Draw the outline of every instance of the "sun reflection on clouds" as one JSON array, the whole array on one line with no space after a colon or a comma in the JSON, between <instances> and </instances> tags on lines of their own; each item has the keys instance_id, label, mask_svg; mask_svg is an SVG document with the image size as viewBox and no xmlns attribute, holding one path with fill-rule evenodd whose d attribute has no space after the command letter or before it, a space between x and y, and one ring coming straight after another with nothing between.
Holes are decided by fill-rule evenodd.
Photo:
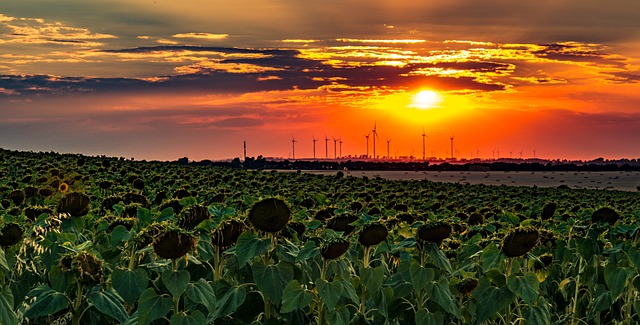
<instances>
[{"instance_id":1,"label":"sun reflection on clouds","mask_svg":"<svg viewBox=\"0 0 640 325\"><path fill-rule=\"evenodd\" d=\"M96 42L96 40L113 39L118 37L110 34L94 33L86 28L68 26L60 22L46 20L38 18L23 18L9 17L0 13L0 26L11 31L0 38L0 44L61 44L84 47L96 47L104 45L100 42Z\"/></svg>"},{"instance_id":2,"label":"sun reflection on clouds","mask_svg":"<svg viewBox=\"0 0 640 325\"><path fill-rule=\"evenodd\" d=\"M173 38L193 38L198 39L217 40L222 40L228 38L229 34L216 34L200 32L193 32L189 33L181 33L172 35Z\"/></svg>"}]
</instances>

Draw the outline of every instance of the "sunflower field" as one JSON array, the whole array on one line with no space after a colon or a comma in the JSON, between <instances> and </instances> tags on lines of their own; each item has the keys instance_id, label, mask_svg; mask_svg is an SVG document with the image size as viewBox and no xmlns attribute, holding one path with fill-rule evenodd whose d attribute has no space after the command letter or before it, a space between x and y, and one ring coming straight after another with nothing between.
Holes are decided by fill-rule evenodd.
<instances>
[{"instance_id":1,"label":"sunflower field","mask_svg":"<svg viewBox=\"0 0 640 325\"><path fill-rule=\"evenodd\" d=\"M313 175L304 173L191 166L186 164L0 150L0 324L439 324L640 324L640 256L638 225L640 218L640 193L616 191L453 184L424 181L390 181L377 178Z\"/></svg>"}]
</instances>

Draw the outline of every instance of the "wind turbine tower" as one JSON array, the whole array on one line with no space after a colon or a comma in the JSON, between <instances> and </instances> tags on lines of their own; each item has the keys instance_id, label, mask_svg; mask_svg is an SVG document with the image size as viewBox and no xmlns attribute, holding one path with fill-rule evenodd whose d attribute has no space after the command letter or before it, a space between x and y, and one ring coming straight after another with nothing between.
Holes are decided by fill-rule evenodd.
<instances>
[{"instance_id":1,"label":"wind turbine tower","mask_svg":"<svg viewBox=\"0 0 640 325\"><path fill-rule=\"evenodd\" d=\"M329 138L325 135L325 149L326 159L328 159L328 142Z\"/></svg>"},{"instance_id":2,"label":"wind turbine tower","mask_svg":"<svg viewBox=\"0 0 640 325\"><path fill-rule=\"evenodd\" d=\"M378 138L377 129L377 122L374 122L374 127L372 131L373 133L373 158L376 159L376 138Z\"/></svg>"},{"instance_id":3,"label":"wind turbine tower","mask_svg":"<svg viewBox=\"0 0 640 325\"><path fill-rule=\"evenodd\" d=\"M455 159L454 152L454 136L451 136L450 140L451 142L451 158L454 159Z\"/></svg>"},{"instance_id":4,"label":"wind turbine tower","mask_svg":"<svg viewBox=\"0 0 640 325\"><path fill-rule=\"evenodd\" d=\"M339 146L340 144L339 151L339 156L342 157L343 157L342 154L342 144L343 142L340 137L339 142Z\"/></svg>"},{"instance_id":5,"label":"wind turbine tower","mask_svg":"<svg viewBox=\"0 0 640 325\"><path fill-rule=\"evenodd\" d=\"M315 161L316 157L316 142L318 141L315 137L314 135L313 137L313 158Z\"/></svg>"},{"instance_id":6,"label":"wind turbine tower","mask_svg":"<svg viewBox=\"0 0 640 325\"><path fill-rule=\"evenodd\" d=\"M424 129L423 127L422 138L422 143L423 151L422 149L423 157L423 161L426 160L426 149L425 140L426 134Z\"/></svg>"},{"instance_id":7,"label":"wind turbine tower","mask_svg":"<svg viewBox=\"0 0 640 325\"><path fill-rule=\"evenodd\" d=\"M386 142L387 140L387 159L391 159L390 152L390 145L391 139L387 139Z\"/></svg>"},{"instance_id":8,"label":"wind turbine tower","mask_svg":"<svg viewBox=\"0 0 640 325\"><path fill-rule=\"evenodd\" d=\"M334 159L337 159L337 144L338 140L332 137L334 144Z\"/></svg>"},{"instance_id":9,"label":"wind turbine tower","mask_svg":"<svg viewBox=\"0 0 640 325\"><path fill-rule=\"evenodd\" d=\"M293 136L292 134L292 159L295 160L295 142L297 142Z\"/></svg>"},{"instance_id":10,"label":"wind turbine tower","mask_svg":"<svg viewBox=\"0 0 640 325\"><path fill-rule=\"evenodd\" d=\"M366 158L369 158L369 141L370 133L372 132L370 132L365 136L366 140L366 145L367 143L366 150Z\"/></svg>"}]
</instances>

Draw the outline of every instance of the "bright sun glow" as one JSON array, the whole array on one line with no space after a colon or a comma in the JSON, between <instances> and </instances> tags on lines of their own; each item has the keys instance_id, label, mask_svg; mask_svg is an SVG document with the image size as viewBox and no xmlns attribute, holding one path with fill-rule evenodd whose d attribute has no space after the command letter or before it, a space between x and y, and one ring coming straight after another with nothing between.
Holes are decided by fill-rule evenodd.
<instances>
[{"instance_id":1,"label":"bright sun glow","mask_svg":"<svg viewBox=\"0 0 640 325\"><path fill-rule=\"evenodd\" d=\"M442 100L441 95L434 91L428 90L422 90L414 95L410 107L412 107L425 110L437 107Z\"/></svg>"}]
</instances>

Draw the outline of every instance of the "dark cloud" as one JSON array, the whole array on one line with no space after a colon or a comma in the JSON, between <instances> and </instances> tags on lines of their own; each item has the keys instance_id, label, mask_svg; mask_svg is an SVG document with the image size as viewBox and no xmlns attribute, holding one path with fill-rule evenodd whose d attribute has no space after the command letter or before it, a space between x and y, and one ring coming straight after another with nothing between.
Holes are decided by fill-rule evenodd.
<instances>
[{"instance_id":1,"label":"dark cloud","mask_svg":"<svg viewBox=\"0 0 640 325\"><path fill-rule=\"evenodd\" d=\"M613 76L607 80L617 83L636 83L640 82L640 72L612 72L607 74Z\"/></svg>"},{"instance_id":2,"label":"dark cloud","mask_svg":"<svg viewBox=\"0 0 640 325\"><path fill-rule=\"evenodd\" d=\"M223 128L243 128L256 127L261 126L265 124L263 120L254 118L229 118L211 123L212 126Z\"/></svg>"},{"instance_id":3,"label":"dark cloud","mask_svg":"<svg viewBox=\"0 0 640 325\"><path fill-rule=\"evenodd\" d=\"M375 87L408 88L429 84L444 90L457 90L466 89L486 91L504 90L504 85L479 82L471 77L457 77L409 75L412 71L428 66L471 70L478 71L497 71L506 69L506 64L487 62L442 63L434 65L408 65L403 67L366 65L339 67L327 65L318 60L299 58L300 52L293 50L267 49L261 50L237 48L185 46L157 46L104 51L108 53L138 53L191 51L196 52L216 52L228 54L259 54L255 57L222 59L219 64L247 64L258 67L264 67L265 71L238 73L226 71L220 68L211 68L206 65L194 68L195 72L187 74L164 76L159 80L150 80L130 78L53 77L44 75L24 76L0 75L0 87L23 96L64 95L83 93L107 93L166 92L176 91L188 93L208 91L238 93L275 90L306 89L314 89L332 84L332 80L340 79L340 83L352 87ZM7 93L3 96L14 96ZM264 77L277 77L269 79Z\"/></svg>"}]
</instances>

